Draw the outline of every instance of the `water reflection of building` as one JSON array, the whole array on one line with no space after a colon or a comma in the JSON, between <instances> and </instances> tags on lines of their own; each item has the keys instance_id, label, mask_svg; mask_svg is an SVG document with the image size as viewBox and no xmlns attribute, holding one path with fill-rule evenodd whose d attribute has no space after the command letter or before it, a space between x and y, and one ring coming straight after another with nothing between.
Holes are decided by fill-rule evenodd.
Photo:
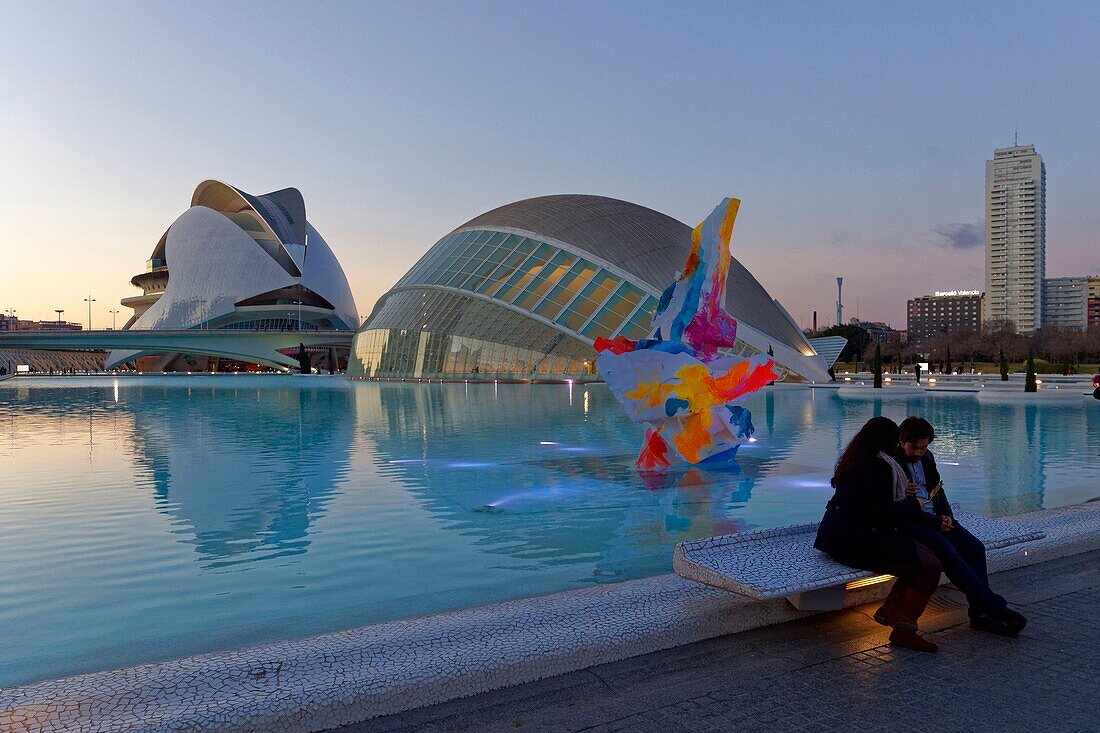
<instances>
[{"instance_id":1,"label":"water reflection of building","mask_svg":"<svg viewBox=\"0 0 1100 733\"><path fill-rule=\"evenodd\" d=\"M213 567L261 557L278 557L302 553L310 543L310 527L324 512L347 472L354 425L353 406L346 389L256 390L253 400L249 391L222 387L189 389L181 400L182 390L153 387L127 388L124 401L134 420L135 459L148 471L159 509L190 529L196 549ZM224 410L224 399L233 396L233 411Z\"/></svg>"},{"instance_id":2,"label":"water reflection of building","mask_svg":"<svg viewBox=\"0 0 1100 733\"><path fill-rule=\"evenodd\" d=\"M989 490L984 496L985 504L982 513L998 516L1020 513L1042 508L1045 488L1045 469L1046 432L1041 427L1040 407L1033 405L990 405L980 403L982 457Z\"/></svg>"},{"instance_id":3,"label":"water reflection of building","mask_svg":"<svg viewBox=\"0 0 1100 733\"><path fill-rule=\"evenodd\" d=\"M547 570L579 563L593 563L595 581L668 572L672 545L681 539L740 530L736 508L748 500L752 482L735 471L668 476L664 486L649 486L631 465L638 435L604 387L575 386L572 404L565 398L566 386L428 384L417 386L383 383L355 391L358 420L375 447L381 471L398 479L405 490L447 530L470 536L480 550L523 562L525 567Z\"/></svg>"}]
</instances>

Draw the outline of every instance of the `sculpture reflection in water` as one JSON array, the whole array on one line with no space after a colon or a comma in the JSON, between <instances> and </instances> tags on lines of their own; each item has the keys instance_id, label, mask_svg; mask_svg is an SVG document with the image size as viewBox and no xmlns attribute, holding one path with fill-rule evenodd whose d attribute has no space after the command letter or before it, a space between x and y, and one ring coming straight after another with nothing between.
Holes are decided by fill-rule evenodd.
<instances>
[{"instance_id":1,"label":"sculpture reflection in water","mask_svg":"<svg viewBox=\"0 0 1100 733\"><path fill-rule=\"evenodd\" d=\"M596 339L595 348L601 352L595 364L631 421L650 424L634 466L643 471L660 471L679 466L722 466L730 463L742 441L751 439L754 431L749 411L731 403L777 379L774 360L763 356L746 358L718 354L720 349L733 349L736 345L737 322L724 308L726 283L731 259L729 244L740 201L727 198L692 232L692 246L681 275L661 294L650 338L635 342L623 337Z\"/></svg>"},{"instance_id":2,"label":"sculpture reflection in water","mask_svg":"<svg viewBox=\"0 0 1100 733\"><path fill-rule=\"evenodd\" d=\"M668 572L672 546L679 540L744 529L748 524L742 517L755 483L734 466L713 474L686 468L650 475L629 470L636 443L611 393L600 384L584 388L570 407L565 386L432 384L415 386L382 383L356 392L360 429L373 445L382 475L397 479L419 507L429 512L437 528L463 536L483 553L499 557L496 567L571 575L569 582L607 582ZM587 400L591 419L579 419ZM592 566L580 576L572 566Z\"/></svg>"}]
</instances>

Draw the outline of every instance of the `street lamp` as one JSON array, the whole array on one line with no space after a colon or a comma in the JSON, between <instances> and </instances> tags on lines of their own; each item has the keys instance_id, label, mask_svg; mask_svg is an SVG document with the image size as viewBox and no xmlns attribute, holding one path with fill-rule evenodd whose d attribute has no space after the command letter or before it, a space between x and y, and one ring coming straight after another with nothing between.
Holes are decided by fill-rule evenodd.
<instances>
[{"instance_id":1,"label":"street lamp","mask_svg":"<svg viewBox=\"0 0 1100 733\"><path fill-rule=\"evenodd\" d=\"M96 301L90 294L83 300L88 303L88 331L92 330L91 327L92 323L91 318L92 306L91 304Z\"/></svg>"},{"instance_id":2,"label":"street lamp","mask_svg":"<svg viewBox=\"0 0 1100 733\"><path fill-rule=\"evenodd\" d=\"M112 309L108 312L112 314L112 330L116 330L117 323L116 322L116 317L119 312L119 309Z\"/></svg>"},{"instance_id":3,"label":"street lamp","mask_svg":"<svg viewBox=\"0 0 1100 733\"><path fill-rule=\"evenodd\" d=\"M301 332L302 328L301 315L301 311L302 301L300 300L291 301L298 306L298 331Z\"/></svg>"}]
</instances>

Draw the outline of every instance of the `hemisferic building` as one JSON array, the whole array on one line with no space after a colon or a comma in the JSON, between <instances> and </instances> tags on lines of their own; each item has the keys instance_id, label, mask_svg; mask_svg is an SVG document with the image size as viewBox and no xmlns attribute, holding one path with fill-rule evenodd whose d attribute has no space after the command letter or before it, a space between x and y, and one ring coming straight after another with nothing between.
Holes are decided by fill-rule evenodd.
<instances>
[{"instance_id":1,"label":"hemisferic building","mask_svg":"<svg viewBox=\"0 0 1100 733\"><path fill-rule=\"evenodd\" d=\"M347 374L353 378L584 381L599 381L592 344L596 338L623 336L634 340L646 337L661 292L674 280L691 247L691 227L662 213L625 201L590 195L553 195L511 203L475 217L440 239L379 301L355 337ZM726 308L739 322L736 352L747 355L771 351L788 379L827 381L827 366L786 311L734 256L729 275Z\"/></svg>"}]
</instances>

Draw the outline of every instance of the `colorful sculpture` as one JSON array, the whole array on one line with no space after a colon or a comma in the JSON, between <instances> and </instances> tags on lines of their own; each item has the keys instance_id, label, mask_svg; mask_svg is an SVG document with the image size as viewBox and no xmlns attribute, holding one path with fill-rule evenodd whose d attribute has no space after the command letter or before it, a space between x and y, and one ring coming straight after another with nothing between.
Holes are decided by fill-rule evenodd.
<instances>
[{"instance_id":1,"label":"colorful sculpture","mask_svg":"<svg viewBox=\"0 0 1100 733\"><path fill-rule=\"evenodd\" d=\"M730 403L778 378L773 360L764 356L746 358L718 355L718 349L734 347L738 322L723 308L730 258L729 244L740 200L726 198L692 233L692 247L683 271L663 293L658 304L650 337L637 342L622 337L595 340L595 348L601 352L596 363L612 392L633 421L650 423L635 466L642 471L657 471L686 464L716 465L731 461L742 441L750 439L754 431L748 409Z\"/></svg>"}]
</instances>

